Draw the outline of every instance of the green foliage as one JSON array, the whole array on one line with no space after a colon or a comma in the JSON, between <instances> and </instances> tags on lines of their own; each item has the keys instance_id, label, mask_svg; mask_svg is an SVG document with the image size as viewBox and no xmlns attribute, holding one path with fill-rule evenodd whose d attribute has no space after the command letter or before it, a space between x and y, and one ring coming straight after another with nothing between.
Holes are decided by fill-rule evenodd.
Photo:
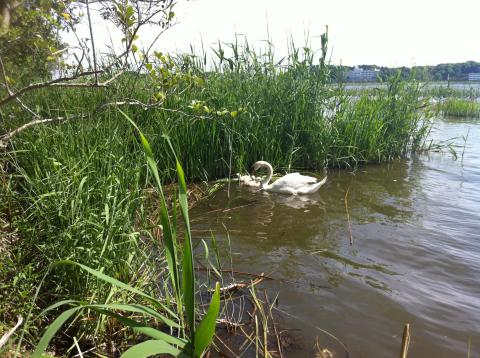
<instances>
[{"instance_id":1,"label":"green foliage","mask_svg":"<svg viewBox=\"0 0 480 358\"><path fill-rule=\"evenodd\" d=\"M3 60L7 73L12 84L30 83L34 79L42 78L49 75L54 66L57 59L56 52L62 48L62 42L59 36L59 31L74 24L78 20L72 14L70 7L71 1L37 0L26 0L11 10L11 21L7 32L0 36L0 55Z\"/></svg>"},{"instance_id":2,"label":"green foliage","mask_svg":"<svg viewBox=\"0 0 480 358\"><path fill-rule=\"evenodd\" d=\"M189 352L191 357L199 357L212 341L220 306L220 288L217 282L209 309L196 329L195 324L195 281L190 227L188 213L188 205L186 193L186 185L183 170L177 159L176 163L179 185L179 197L178 201L186 229L185 240L182 261L183 283L182 290L174 280L178 275L179 266L169 266L169 270L176 271L171 282L177 288L175 297L178 303L183 300L187 317L190 336L188 347L185 341L149 326L117 314L113 310L142 313L148 315L173 328L179 328L182 323L181 316L183 308L177 305L179 317L157 299L141 291L103 273L81 264L71 261L61 261L53 265L64 264L74 265L78 267L99 279L118 288L131 292L147 300L154 309L138 304L87 304L70 300L58 302L46 309L44 313L65 304L75 304L75 307L69 309L60 314L48 328L40 340L32 357L41 357L51 340L65 322L82 309L89 309L101 314L115 318L126 326L155 339L136 344L124 352L123 357L147 357L155 354L166 353L176 356ZM121 112L132 124L139 133L150 170L153 172L158 190L161 194L160 200L161 204L162 217L169 217L167 206L159 179L155 160L152 156L152 149L146 138L136 125L125 113ZM163 227L166 233L163 241L175 243L175 234L176 230L168 220ZM174 243L172 257L178 257L177 247ZM179 323L173 321L159 312L166 312Z\"/></svg>"},{"instance_id":3,"label":"green foliage","mask_svg":"<svg viewBox=\"0 0 480 358\"><path fill-rule=\"evenodd\" d=\"M469 117L478 117L480 114L480 104L475 100L469 100L458 98L447 98L446 100L438 104L438 109L446 116Z\"/></svg>"},{"instance_id":4,"label":"green foliage","mask_svg":"<svg viewBox=\"0 0 480 358\"><path fill-rule=\"evenodd\" d=\"M208 311L196 329L191 334L190 343L186 340L153 328L147 324L138 322L115 312L116 311L133 312L154 318L171 327L178 328L178 324L149 307L138 304L89 304L69 300L56 303L46 309L42 314L64 305L75 305L63 312L50 324L37 345L32 357L42 357L50 342L54 336L69 319L80 311L88 309L102 315L110 316L136 332L154 339L135 344L125 351L122 357L147 357L153 354L168 353L175 356L184 356L183 352L188 352L193 346L193 338L198 343L198 347L189 356L200 357L205 349L210 345L214 334L220 305L220 297L219 284L217 283ZM78 266L89 273L108 283L146 298L152 303L155 303L154 307L171 312L156 299L141 291L90 268L71 261L64 261L56 264L66 264Z\"/></svg>"},{"instance_id":5,"label":"green foliage","mask_svg":"<svg viewBox=\"0 0 480 358\"><path fill-rule=\"evenodd\" d=\"M437 86L431 85L433 86L425 86L423 91L425 95L439 99L448 98L460 98L472 100L476 100L480 95L480 90L474 86L467 87L461 88L456 88L450 87L446 85L441 86Z\"/></svg>"},{"instance_id":6,"label":"green foliage","mask_svg":"<svg viewBox=\"0 0 480 358\"><path fill-rule=\"evenodd\" d=\"M217 281L214 295L213 295L207 312L195 331L194 338L194 354L196 357L200 357L210 344L212 340L215 333L216 324L216 320L218 316L220 308L220 301L219 297L220 287Z\"/></svg>"}]
</instances>

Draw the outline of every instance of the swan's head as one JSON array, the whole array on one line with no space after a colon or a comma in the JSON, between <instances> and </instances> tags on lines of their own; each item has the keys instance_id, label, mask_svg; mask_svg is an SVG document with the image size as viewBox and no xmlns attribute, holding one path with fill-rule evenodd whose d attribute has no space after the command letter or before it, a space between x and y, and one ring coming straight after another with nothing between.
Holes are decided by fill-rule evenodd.
<instances>
[{"instance_id":1,"label":"swan's head","mask_svg":"<svg viewBox=\"0 0 480 358\"><path fill-rule=\"evenodd\" d=\"M265 189L271 179L273 173L273 169L271 165L268 162L264 161L257 161L252 165L251 170L251 175L261 168L266 168L268 172L268 173L267 177L263 180L260 181L260 189Z\"/></svg>"}]
</instances>

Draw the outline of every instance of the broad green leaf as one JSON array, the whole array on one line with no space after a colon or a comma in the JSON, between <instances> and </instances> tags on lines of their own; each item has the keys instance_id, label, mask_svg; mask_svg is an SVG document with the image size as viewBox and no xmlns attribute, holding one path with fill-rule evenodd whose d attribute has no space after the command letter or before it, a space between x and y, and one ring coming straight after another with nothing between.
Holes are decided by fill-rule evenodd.
<instances>
[{"instance_id":1,"label":"broad green leaf","mask_svg":"<svg viewBox=\"0 0 480 358\"><path fill-rule=\"evenodd\" d=\"M157 319L161 321L167 325L174 328L180 328L180 326L175 322L162 315L156 311L149 307L139 304L119 304L114 303L110 304L95 304L83 305L83 307L88 308L97 309L95 308L104 309L110 309L119 310L138 313L142 313Z\"/></svg>"},{"instance_id":2,"label":"broad green leaf","mask_svg":"<svg viewBox=\"0 0 480 358\"><path fill-rule=\"evenodd\" d=\"M147 162L154 177L157 185L157 188L160 194L160 204L161 222L163 229L163 238L166 250L167 262L172 281L172 284L175 290L177 297L179 297L178 288L179 290L178 277L178 273L176 251L176 240L170 219L159 176L157 165L153 157L147 156Z\"/></svg>"},{"instance_id":3,"label":"broad green leaf","mask_svg":"<svg viewBox=\"0 0 480 358\"><path fill-rule=\"evenodd\" d=\"M162 187L158 171L158 168L150 145L148 141L136 124L128 115L119 109L117 110L130 122L139 133L146 156L147 163L154 177L160 196L160 202L161 224L163 228L163 238L165 246L167 262L172 283L178 302L180 297L179 290L178 273L176 251L176 238L170 220Z\"/></svg>"},{"instance_id":4,"label":"broad green leaf","mask_svg":"<svg viewBox=\"0 0 480 358\"><path fill-rule=\"evenodd\" d=\"M177 158L176 163L177 175L179 182L179 199L180 207L182 214L184 218L184 221L187 226L187 230L190 231L190 227L188 209L188 202L186 185L184 172Z\"/></svg>"},{"instance_id":5,"label":"broad green leaf","mask_svg":"<svg viewBox=\"0 0 480 358\"><path fill-rule=\"evenodd\" d=\"M105 309L94 308L92 309L98 312L98 313L112 317L116 319L125 325L133 329L135 332L146 335L154 339L158 340L162 340L168 343L176 345L182 349L185 347L188 342L186 340L175 337L149 326L145 325L145 324L123 316L119 314Z\"/></svg>"},{"instance_id":6,"label":"broad green leaf","mask_svg":"<svg viewBox=\"0 0 480 358\"><path fill-rule=\"evenodd\" d=\"M147 294L142 291L128 285L118 280L100 272L82 264L69 260L62 260L55 263L54 266L59 265L70 265L77 266L86 271L97 278L102 280L115 286L128 291L139 295L145 298L156 305L160 307L166 312L176 319L178 319L177 315L162 303L158 300Z\"/></svg>"},{"instance_id":7,"label":"broad green leaf","mask_svg":"<svg viewBox=\"0 0 480 358\"><path fill-rule=\"evenodd\" d=\"M40 317L44 315L48 312L59 307L63 305L70 304L77 304L77 306L80 302L81 301L73 300L64 300L57 302L48 307L39 314L39 318Z\"/></svg>"},{"instance_id":8,"label":"broad green leaf","mask_svg":"<svg viewBox=\"0 0 480 358\"><path fill-rule=\"evenodd\" d=\"M122 358L138 358L149 357L153 355L164 354L170 354L176 357L181 355L182 352L162 340L150 340L135 345L130 348L121 355Z\"/></svg>"},{"instance_id":9,"label":"broad green leaf","mask_svg":"<svg viewBox=\"0 0 480 358\"><path fill-rule=\"evenodd\" d=\"M184 244L184 248L182 260L182 284L185 307L190 329L192 335L194 335L195 329L195 280L193 262L193 254L191 234L188 211L188 204L185 180L183 170L178 160L177 161L177 174L179 182L179 192L178 197L181 211L184 221L186 229Z\"/></svg>"},{"instance_id":10,"label":"broad green leaf","mask_svg":"<svg viewBox=\"0 0 480 358\"><path fill-rule=\"evenodd\" d=\"M127 5L125 12L125 16L128 18L132 17L134 14L134 9L130 4L128 7Z\"/></svg>"},{"instance_id":11,"label":"broad green leaf","mask_svg":"<svg viewBox=\"0 0 480 358\"><path fill-rule=\"evenodd\" d=\"M193 262L191 258L192 257L191 246L188 234L185 234L185 242L183 256L182 269L182 280L183 296L185 307L190 330L190 334L193 336L195 332L195 292L194 283L195 281L193 269Z\"/></svg>"},{"instance_id":12,"label":"broad green leaf","mask_svg":"<svg viewBox=\"0 0 480 358\"><path fill-rule=\"evenodd\" d=\"M168 136L163 135L172 151L176 161L176 167L179 186L178 200L180 205L180 208L186 229L182 262L182 287L184 303L191 334L195 335L195 280L193 262L193 249L188 210L188 201L185 177L183 169L177 157L172 144Z\"/></svg>"},{"instance_id":13,"label":"broad green leaf","mask_svg":"<svg viewBox=\"0 0 480 358\"><path fill-rule=\"evenodd\" d=\"M78 306L73 308L72 308L65 311L56 318L52 324L50 324L37 345L36 349L32 355L32 358L39 358L43 356L43 352L47 349L48 345L57 332L66 321L74 314L78 311L84 307Z\"/></svg>"},{"instance_id":14,"label":"broad green leaf","mask_svg":"<svg viewBox=\"0 0 480 358\"><path fill-rule=\"evenodd\" d=\"M198 326L195 332L194 339L194 351L196 357L200 357L204 351L210 344L212 340L215 333L216 324L216 320L218 316L220 308L220 285L217 281L214 294L213 294L211 302L206 314Z\"/></svg>"}]
</instances>

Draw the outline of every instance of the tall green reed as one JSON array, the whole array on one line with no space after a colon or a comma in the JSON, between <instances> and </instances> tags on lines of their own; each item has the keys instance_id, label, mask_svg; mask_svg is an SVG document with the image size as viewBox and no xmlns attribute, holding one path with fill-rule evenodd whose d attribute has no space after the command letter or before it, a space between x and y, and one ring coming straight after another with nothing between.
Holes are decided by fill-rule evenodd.
<instances>
[{"instance_id":1,"label":"tall green reed","mask_svg":"<svg viewBox=\"0 0 480 358\"><path fill-rule=\"evenodd\" d=\"M438 104L438 110L442 112L445 116L466 117L478 117L480 114L480 104L475 100L470 100L458 98L449 98L444 101L439 103Z\"/></svg>"}]
</instances>

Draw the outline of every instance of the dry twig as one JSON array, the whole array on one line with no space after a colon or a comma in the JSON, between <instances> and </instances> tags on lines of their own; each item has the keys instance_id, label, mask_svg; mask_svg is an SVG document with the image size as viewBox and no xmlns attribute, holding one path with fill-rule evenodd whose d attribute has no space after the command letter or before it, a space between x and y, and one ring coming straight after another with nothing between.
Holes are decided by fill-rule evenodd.
<instances>
[{"instance_id":1,"label":"dry twig","mask_svg":"<svg viewBox=\"0 0 480 358\"><path fill-rule=\"evenodd\" d=\"M345 208L348 222L349 234L350 241L350 245L353 245L353 238L351 226L351 222L348 205L348 196L352 182L350 182L350 184L347 189L344 199L345 204ZM353 182L353 179L352 180Z\"/></svg>"},{"instance_id":2,"label":"dry twig","mask_svg":"<svg viewBox=\"0 0 480 358\"><path fill-rule=\"evenodd\" d=\"M400 358L406 358L408 353L409 346L410 340L410 328L408 323L407 323L404 328L400 353Z\"/></svg>"},{"instance_id":3,"label":"dry twig","mask_svg":"<svg viewBox=\"0 0 480 358\"><path fill-rule=\"evenodd\" d=\"M15 326L6 333L0 338L0 348L2 348L7 342L11 336L19 327L23 322L23 317L19 315L18 314L17 319L18 320Z\"/></svg>"}]
</instances>

